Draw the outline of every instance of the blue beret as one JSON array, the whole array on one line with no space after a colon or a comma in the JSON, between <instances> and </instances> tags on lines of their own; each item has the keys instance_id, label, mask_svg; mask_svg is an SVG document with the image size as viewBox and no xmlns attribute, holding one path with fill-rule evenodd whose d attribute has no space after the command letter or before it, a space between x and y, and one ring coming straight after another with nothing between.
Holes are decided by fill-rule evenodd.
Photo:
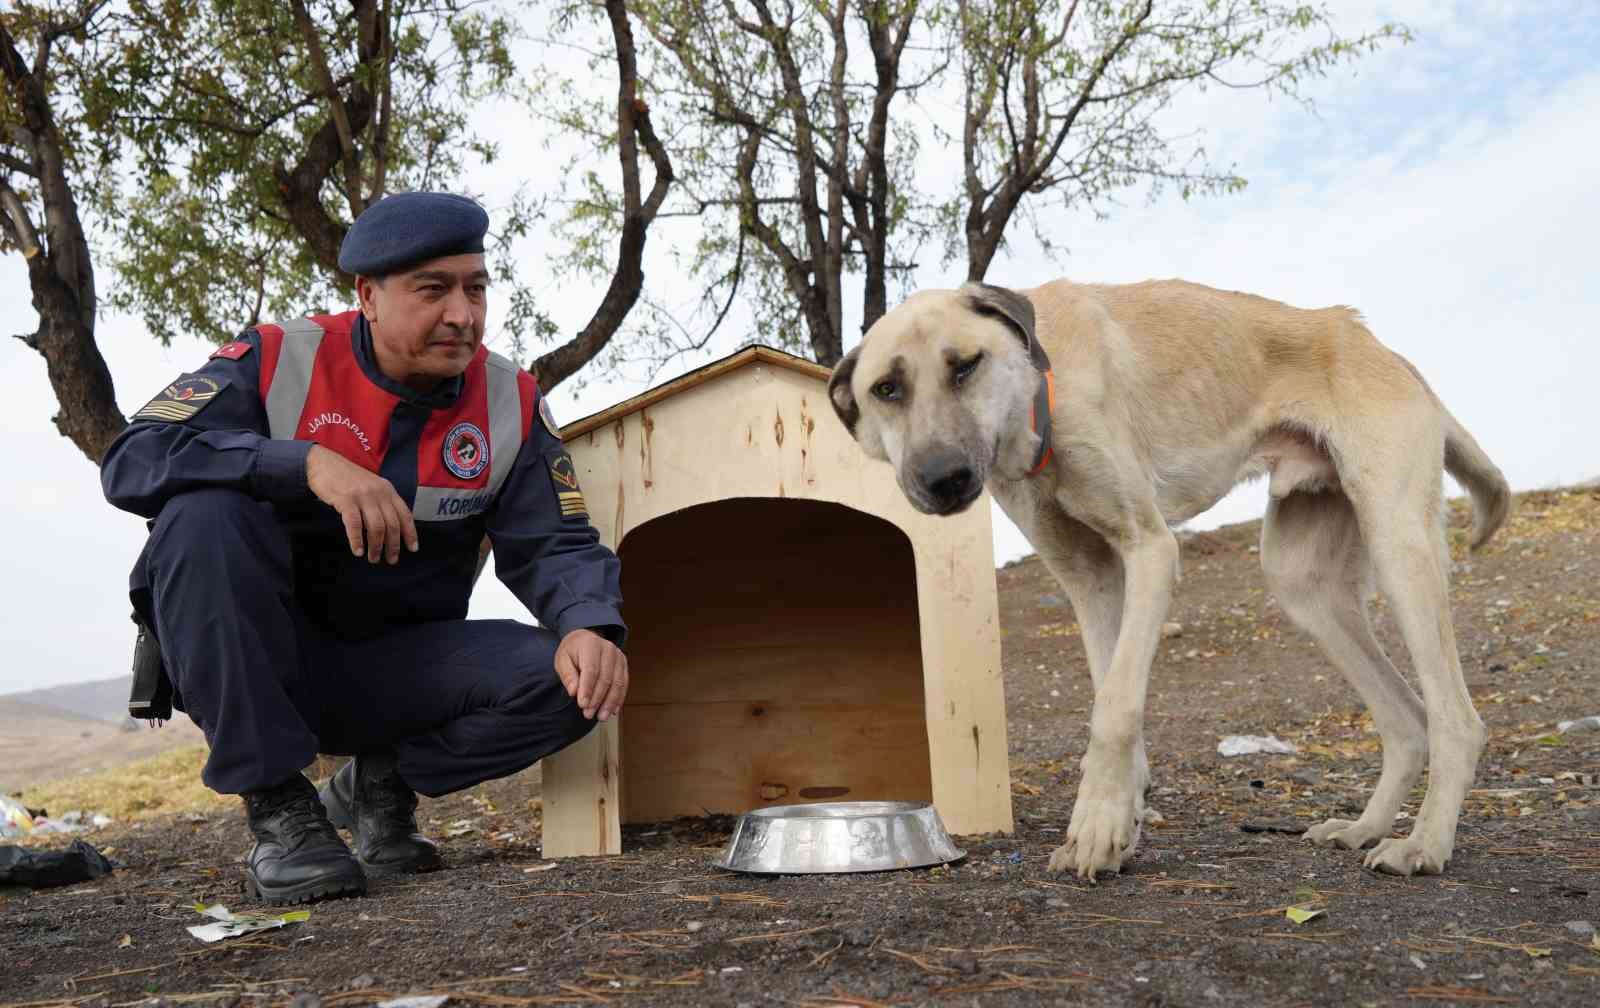
<instances>
[{"instance_id":1,"label":"blue beret","mask_svg":"<svg viewBox=\"0 0 1600 1008\"><path fill-rule=\"evenodd\" d=\"M379 277L433 258L484 251L483 239L490 223L486 211L473 200L455 194L431 192L400 192L385 197L369 206L348 230L339 251L338 266L347 273Z\"/></svg>"}]
</instances>

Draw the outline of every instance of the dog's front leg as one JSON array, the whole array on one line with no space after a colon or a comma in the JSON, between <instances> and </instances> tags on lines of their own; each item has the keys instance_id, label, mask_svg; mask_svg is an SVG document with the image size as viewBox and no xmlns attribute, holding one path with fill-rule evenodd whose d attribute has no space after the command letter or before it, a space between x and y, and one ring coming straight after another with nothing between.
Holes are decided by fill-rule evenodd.
<instances>
[{"instance_id":1,"label":"dog's front leg","mask_svg":"<svg viewBox=\"0 0 1600 1008\"><path fill-rule=\"evenodd\" d=\"M1140 757L1143 750L1142 727L1149 673L1178 576L1179 548L1171 532L1163 525L1146 530L1119 549L1125 575L1122 619L1109 668L1096 686L1088 746L1082 759L1079 788L1065 843L1053 853L1049 867L1054 871L1072 871L1091 882L1100 871L1119 872L1136 847L1142 823L1148 768Z\"/></svg>"}]
</instances>

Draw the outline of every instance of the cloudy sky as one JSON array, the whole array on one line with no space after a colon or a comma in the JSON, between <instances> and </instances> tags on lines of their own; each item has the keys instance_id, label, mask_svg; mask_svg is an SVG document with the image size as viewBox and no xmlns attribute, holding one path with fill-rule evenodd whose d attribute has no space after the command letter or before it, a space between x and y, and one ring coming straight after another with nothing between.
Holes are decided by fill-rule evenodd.
<instances>
[{"instance_id":1,"label":"cloudy sky","mask_svg":"<svg viewBox=\"0 0 1600 1008\"><path fill-rule=\"evenodd\" d=\"M1409 358L1520 491L1600 477L1600 250L1600 130L1599 5L1552 0L1530 3L1416 1L1331 3L1339 26L1350 34L1382 18L1402 19L1417 31L1415 43L1387 48L1313 86L1318 113L1250 93L1211 94L1186 103L1174 113L1204 126L1208 149L1251 181L1244 194L1185 202L1173 195L1149 206L1136 198L1105 222L1061 213L1050 218L1069 254L1050 263L1022 237L990 270L989 281L1021 287L1061 276L1108 283L1174 276L1312 307L1346 303L1360 309L1379 338ZM142 522L103 503L95 469L49 422L56 406L38 355L10 339L0 341L0 366L13 388L0 419L0 470L9 474L0 503L0 539L10 574L0 586L0 693L121 674L128 668L131 633L125 589L127 571L142 542ZM186 342L164 350L132 320L105 316L98 331L124 413L131 413L177 373L200 366L209 348ZM540 279L549 249L532 239L518 249L525 271L558 321L570 331L584 324L596 303L595 292ZM21 260L0 258L0 317L6 334L35 326ZM644 389L639 382L596 382L581 392L562 387L551 396L558 418L572 420ZM1258 484L1241 488L1191 525L1202 528L1259 516L1266 491ZM486 575L473 599L472 616L528 618L508 592ZM472 183L493 204L526 165L550 162L542 155L510 158ZM1031 552L1016 530L995 511L997 563ZM920 286L953 286L962 278L954 267L925 269ZM702 362L685 360L661 379Z\"/></svg>"}]
</instances>

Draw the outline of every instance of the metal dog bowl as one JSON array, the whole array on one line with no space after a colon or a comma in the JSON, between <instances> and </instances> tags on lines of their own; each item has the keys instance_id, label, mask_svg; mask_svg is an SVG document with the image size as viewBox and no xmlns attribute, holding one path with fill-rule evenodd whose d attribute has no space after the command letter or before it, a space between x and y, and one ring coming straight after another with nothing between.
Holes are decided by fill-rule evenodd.
<instances>
[{"instance_id":1,"label":"metal dog bowl","mask_svg":"<svg viewBox=\"0 0 1600 1008\"><path fill-rule=\"evenodd\" d=\"M713 864L737 872L772 874L846 873L924 867L956 861L966 854L954 845L935 809L927 802L859 801L776 806L746 812L737 823L722 856Z\"/></svg>"}]
</instances>

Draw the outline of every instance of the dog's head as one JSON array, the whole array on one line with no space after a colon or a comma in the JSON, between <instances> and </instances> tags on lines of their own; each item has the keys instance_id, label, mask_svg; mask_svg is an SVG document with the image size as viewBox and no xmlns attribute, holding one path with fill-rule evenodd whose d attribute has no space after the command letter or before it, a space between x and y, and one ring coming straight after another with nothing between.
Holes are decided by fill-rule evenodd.
<instances>
[{"instance_id":1,"label":"dog's head","mask_svg":"<svg viewBox=\"0 0 1600 1008\"><path fill-rule=\"evenodd\" d=\"M830 399L839 418L868 456L889 462L910 504L923 513L946 515L961 512L977 498L992 473L1015 479L1027 471L1039 442L1030 425L1030 408L1040 378L1029 353L1034 337L1034 312L1030 301L1012 290L970 282L959 289L918 292L879 319L834 369L829 385Z\"/></svg>"}]
</instances>

